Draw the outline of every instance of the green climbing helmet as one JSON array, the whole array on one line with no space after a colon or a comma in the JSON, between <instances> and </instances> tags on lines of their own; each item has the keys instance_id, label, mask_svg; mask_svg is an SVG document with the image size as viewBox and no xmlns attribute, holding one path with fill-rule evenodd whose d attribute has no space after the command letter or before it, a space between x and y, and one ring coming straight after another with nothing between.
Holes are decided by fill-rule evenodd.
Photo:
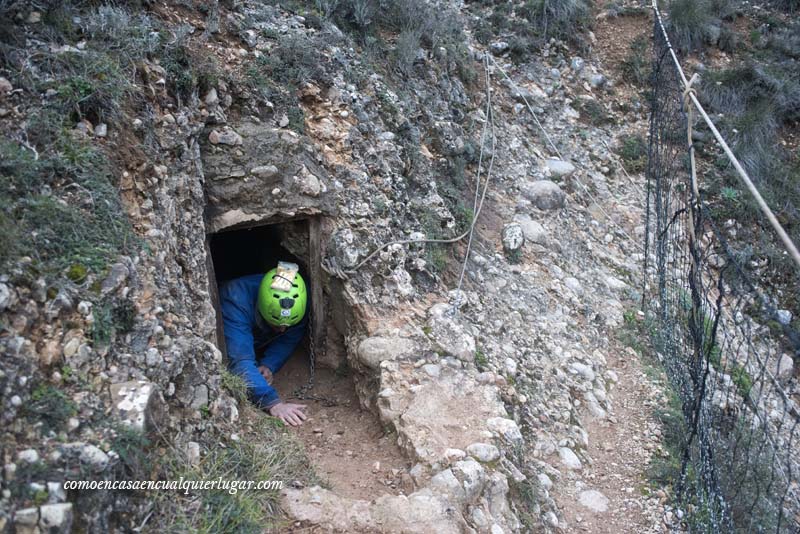
<instances>
[{"instance_id":1,"label":"green climbing helmet","mask_svg":"<svg viewBox=\"0 0 800 534\"><path fill-rule=\"evenodd\" d=\"M274 290L271 286L278 270L274 268L265 274L260 285L257 306L260 313L267 323L273 326L293 326L299 323L305 315L307 303L307 294L305 282L299 273L294 276L291 291Z\"/></svg>"}]
</instances>

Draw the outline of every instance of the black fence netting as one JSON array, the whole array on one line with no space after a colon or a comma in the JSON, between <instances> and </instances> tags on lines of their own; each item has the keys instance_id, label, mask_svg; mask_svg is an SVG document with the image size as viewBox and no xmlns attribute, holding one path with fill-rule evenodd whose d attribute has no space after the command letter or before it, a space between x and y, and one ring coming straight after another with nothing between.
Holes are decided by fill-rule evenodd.
<instances>
[{"instance_id":1,"label":"black fence netting","mask_svg":"<svg viewBox=\"0 0 800 534\"><path fill-rule=\"evenodd\" d=\"M655 23L647 194L646 256L643 306L656 353L664 365L674 391L679 398L683 419L673 496L684 513L682 528L699 532L800 532L800 413L794 399L799 397L792 361L800 355L795 317L783 307L785 299L796 298L800 279L796 270L786 275L790 283L779 291L765 282L759 251L742 242L743 223L763 234L772 231L756 210L746 222L730 220L704 188L704 173L719 161L712 148L697 154L697 186L692 178L690 148L687 133L689 111L684 101L684 85L657 17Z\"/></svg>"}]
</instances>

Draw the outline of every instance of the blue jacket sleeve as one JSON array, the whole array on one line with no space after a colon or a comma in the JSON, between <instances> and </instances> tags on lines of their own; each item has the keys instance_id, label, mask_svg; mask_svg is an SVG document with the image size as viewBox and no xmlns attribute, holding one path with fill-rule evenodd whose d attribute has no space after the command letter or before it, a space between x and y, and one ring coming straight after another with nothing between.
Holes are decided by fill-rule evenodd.
<instances>
[{"instance_id":1,"label":"blue jacket sleeve","mask_svg":"<svg viewBox=\"0 0 800 534\"><path fill-rule=\"evenodd\" d=\"M241 377L247 384L249 393L255 404L262 408L268 408L280 402L278 394L273 387L268 384L257 368L250 314L242 307L248 305L249 300L245 294L239 294L235 287L226 287L220 293L226 345L232 372Z\"/></svg>"},{"instance_id":2,"label":"blue jacket sleeve","mask_svg":"<svg viewBox=\"0 0 800 534\"><path fill-rule=\"evenodd\" d=\"M304 318L302 322L295 326L288 329L268 345L259 363L268 367L274 373L280 370L302 340L307 327L307 318Z\"/></svg>"}]
</instances>

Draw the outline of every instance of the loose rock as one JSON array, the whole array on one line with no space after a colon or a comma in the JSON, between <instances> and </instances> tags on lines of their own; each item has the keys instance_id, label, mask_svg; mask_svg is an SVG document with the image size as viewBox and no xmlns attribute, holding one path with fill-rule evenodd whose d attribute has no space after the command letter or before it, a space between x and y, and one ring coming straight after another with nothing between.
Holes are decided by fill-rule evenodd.
<instances>
[{"instance_id":1,"label":"loose rock","mask_svg":"<svg viewBox=\"0 0 800 534\"><path fill-rule=\"evenodd\" d=\"M579 498L580 504L595 512L599 513L606 512L608 508L609 499L597 490L587 490L580 493Z\"/></svg>"},{"instance_id":2,"label":"loose rock","mask_svg":"<svg viewBox=\"0 0 800 534\"><path fill-rule=\"evenodd\" d=\"M502 231L502 242L504 250L508 253L513 253L519 251L522 247L524 245L525 239L521 225L516 223L512 223L505 226Z\"/></svg>"},{"instance_id":3,"label":"loose rock","mask_svg":"<svg viewBox=\"0 0 800 534\"><path fill-rule=\"evenodd\" d=\"M582 469L582 463L578 457L570 448L566 447L560 447L559 450L559 454L562 464L569 469L576 470Z\"/></svg>"},{"instance_id":4,"label":"loose rock","mask_svg":"<svg viewBox=\"0 0 800 534\"><path fill-rule=\"evenodd\" d=\"M570 175L575 172L575 166L571 163L566 161L555 159L546 159L546 165L550 172L552 176L559 178L565 177Z\"/></svg>"},{"instance_id":5,"label":"loose rock","mask_svg":"<svg viewBox=\"0 0 800 534\"><path fill-rule=\"evenodd\" d=\"M473 443L467 447L467 453L482 463L494 462L500 458L500 453L497 447L493 445L484 443Z\"/></svg>"},{"instance_id":6,"label":"loose rock","mask_svg":"<svg viewBox=\"0 0 800 534\"><path fill-rule=\"evenodd\" d=\"M565 203L566 195L560 187L553 182L546 180L541 180L534 182L529 182L523 185L521 189L523 196L532 202L538 208L544 210L551 210L563 208Z\"/></svg>"}]
</instances>

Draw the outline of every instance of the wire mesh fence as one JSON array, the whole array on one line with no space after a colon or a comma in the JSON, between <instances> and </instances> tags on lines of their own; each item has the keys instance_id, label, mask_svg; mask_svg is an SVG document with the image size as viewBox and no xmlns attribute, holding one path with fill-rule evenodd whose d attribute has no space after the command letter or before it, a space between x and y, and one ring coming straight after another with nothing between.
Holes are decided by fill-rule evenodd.
<instances>
[{"instance_id":1,"label":"wire mesh fence","mask_svg":"<svg viewBox=\"0 0 800 534\"><path fill-rule=\"evenodd\" d=\"M703 173L713 165L713 149L697 155L698 187L693 185L684 87L657 18L654 34L649 157L647 172L647 218L644 298L643 302L655 349L680 400L683 417L678 479L674 486L676 500L686 513L683 528L698 532L800 532L800 412L795 401L797 389L792 360L800 356L800 344L790 314L779 308L787 298L795 298L800 279L796 270L787 276L795 282L777 296L760 275L759 251L741 242L737 221L729 219L703 187ZM771 228L755 214L747 224L769 234Z\"/></svg>"}]
</instances>

